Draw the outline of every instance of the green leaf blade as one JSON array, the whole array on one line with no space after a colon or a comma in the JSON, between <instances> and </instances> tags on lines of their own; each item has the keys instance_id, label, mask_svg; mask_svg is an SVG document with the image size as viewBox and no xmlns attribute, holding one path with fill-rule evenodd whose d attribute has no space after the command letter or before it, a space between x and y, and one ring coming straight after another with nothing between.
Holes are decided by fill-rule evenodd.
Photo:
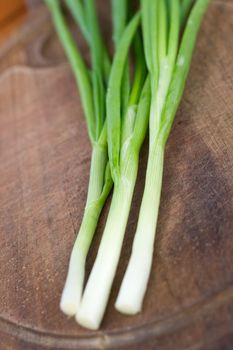
<instances>
[{"instance_id":1,"label":"green leaf blade","mask_svg":"<svg viewBox=\"0 0 233 350\"><path fill-rule=\"evenodd\" d=\"M87 43L90 43L91 38L86 19L86 17L82 2L81 0L65 0L65 2L67 6L75 20L78 24L81 31Z\"/></svg>"},{"instance_id":2,"label":"green leaf blade","mask_svg":"<svg viewBox=\"0 0 233 350\"><path fill-rule=\"evenodd\" d=\"M59 37L67 57L69 61L75 76L79 89L82 103L87 124L89 137L92 143L95 141L95 116L94 111L92 90L88 71L84 61L72 36L69 31L67 24L61 10L60 3L55 0L45 0L45 1L51 12L55 28Z\"/></svg>"},{"instance_id":3,"label":"green leaf blade","mask_svg":"<svg viewBox=\"0 0 233 350\"><path fill-rule=\"evenodd\" d=\"M112 65L112 69L110 75L109 84L107 94L107 121L108 141L109 157L112 174L115 178L119 172L119 160L121 137L121 90L123 73L129 47L138 26L140 21L140 14L136 14L125 29L124 33L120 42Z\"/></svg>"},{"instance_id":4,"label":"green leaf blade","mask_svg":"<svg viewBox=\"0 0 233 350\"><path fill-rule=\"evenodd\" d=\"M207 8L210 0L197 0L192 10L188 19L181 43L178 55L175 66L175 68L167 97L166 103L163 114L163 119L160 132L165 143L170 132L176 112L183 94L184 89L186 80L191 64L192 56L201 22Z\"/></svg>"}]
</instances>

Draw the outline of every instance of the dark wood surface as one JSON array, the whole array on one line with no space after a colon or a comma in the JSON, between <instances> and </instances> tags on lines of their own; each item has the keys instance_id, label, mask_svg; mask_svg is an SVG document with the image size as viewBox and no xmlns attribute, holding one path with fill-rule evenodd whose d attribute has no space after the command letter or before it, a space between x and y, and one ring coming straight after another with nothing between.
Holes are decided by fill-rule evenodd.
<instances>
[{"instance_id":1,"label":"dark wood surface","mask_svg":"<svg viewBox=\"0 0 233 350\"><path fill-rule=\"evenodd\" d=\"M142 313L134 317L123 316L114 309L114 303L129 256L142 193L147 154L146 143L143 148L138 181L120 262L106 314L101 329L96 332L83 329L60 312L58 305L67 269L69 255L82 215L86 196L90 156L90 147L78 94L73 77L60 46L53 31L47 11L42 7L37 9L24 26L0 48L0 56L0 265L0 350L93 349L226 350L233 350L233 128L233 47L232 42L233 22L233 2L223 1L212 1L201 29L185 93L166 150L165 168L162 197L152 273ZM107 213L107 205L102 216L87 263L88 272L94 260ZM103 24L106 10L102 5ZM84 53L86 48L77 35Z\"/></svg>"}]
</instances>

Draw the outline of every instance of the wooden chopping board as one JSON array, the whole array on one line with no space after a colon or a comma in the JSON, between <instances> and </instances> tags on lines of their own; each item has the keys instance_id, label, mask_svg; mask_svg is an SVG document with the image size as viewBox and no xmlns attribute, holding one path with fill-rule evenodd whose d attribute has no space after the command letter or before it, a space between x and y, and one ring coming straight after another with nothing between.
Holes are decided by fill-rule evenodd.
<instances>
[{"instance_id":1,"label":"wooden chopping board","mask_svg":"<svg viewBox=\"0 0 233 350\"><path fill-rule=\"evenodd\" d=\"M59 311L59 301L66 273L70 251L80 224L86 196L90 158L90 149L80 102L73 77L51 25L47 10L41 7L11 39L1 46L0 55L0 272L0 350L92 349L227 350L233 350L233 128L233 45L232 41L233 25L233 4L231 0L212 1L201 29L185 93L166 150L165 169L161 204L152 273L142 313L133 317L123 316L114 309L114 303L130 253L143 187L147 155L147 148L145 143L142 153L139 175L121 258L109 304L101 329L96 333L79 327L73 320L66 317ZM88 260L86 270L90 270L95 257L108 211L106 204ZM104 1L99 1L102 23L107 13ZM87 48L81 43L84 53Z\"/></svg>"}]
</instances>

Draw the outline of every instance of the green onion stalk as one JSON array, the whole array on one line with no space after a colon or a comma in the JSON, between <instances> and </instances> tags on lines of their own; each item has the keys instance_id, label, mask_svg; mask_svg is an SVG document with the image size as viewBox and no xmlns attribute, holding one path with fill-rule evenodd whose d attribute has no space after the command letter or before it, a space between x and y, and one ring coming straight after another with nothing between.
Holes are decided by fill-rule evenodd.
<instances>
[{"instance_id":1,"label":"green onion stalk","mask_svg":"<svg viewBox=\"0 0 233 350\"><path fill-rule=\"evenodd\" d=\"M90 329L98 329L104 314L108 300L119 259L133 194L137 175L138 168L139 152L147 130L148 126L150 99L150 87L149 78L146 77L146 72L144 60L144 56L141 54L136 55L138 60L135 71L132 88L130 90L127 107L123 116L122 113L124 102L122 98L122 87L125 77L125 67L127 60L128 51L140 23L140 14L136 13L133 17L125 29L119 42L115 53L110 75L107 96L107 121L109 160L114 186L113 196L105 228L96 259L85 288L80 306L76 316L78 323ZM141 48L135 47L135 52Z\"/></svg>"},{"instance_id":2,"label":"green onion stalk","mask_svg":"<svg viewBox=\"0 0 233 350\"><path fill-rule=\"evenodd\" d=\"M66 281L61 298L60 307L65 314L72 316L76 314L79 306L82 294L85 274L85 264L87 255L103 206L112 187L112 181L110 167L108 159L107 140L106 111L105 102L106 88L111 64L101 36L97 18L95 4L94 0L86 0L85 4L78 0L67 0L66 3L80 28L90 48L91 60L91 70L89 71L71 34L61 9L60 1L56 0L44 0L51 12L53 22L61 43L72 68L79 90L87 126L89 138L92 146L90 173L87 198L82 222L75 242L71 253Z\"/></svg>"},{"instance_id":3,"label":"green onion stalk","mask_svg":"<svg viewBox=\"0 0 233 350\"><path fill-rule=\"evenodd\" d=\"M115 45L115 52L118 47L121 38L124 30L129 20L129 0L111 0L112 14L113 37L114 47ZM124 64L124 69L121 86L121 104L122 114L124 115L128 106L128 100L130 92L130 81L129 62L128 58Z\"/></svg>"},{"instance_id":4,"label":"green onion stalk","mask_svg":"<svg viewBox=\"0 0 233 350\"><path fill-rule=\"evenodd\" d=\"M192 6L192 1L189 2L190 7L184 5L186 0L168 0L141 0L143 36L146 61L149 72L151 89L151 98L149 128L149 153L144 192L140 209L139 217L131 255L115 305L118 311L128 314L135 314L141 310L143 301L147 286L152 264L153 251L161 192L165 146L173 123L174 118L182 96L191 62L192 55L201 21L206 10L209 0L196 0ZM190 15L186 21L183 14L188 14L191 9ZM180 42L181 28L185 29Z\"/></svg>"}]
</instances>

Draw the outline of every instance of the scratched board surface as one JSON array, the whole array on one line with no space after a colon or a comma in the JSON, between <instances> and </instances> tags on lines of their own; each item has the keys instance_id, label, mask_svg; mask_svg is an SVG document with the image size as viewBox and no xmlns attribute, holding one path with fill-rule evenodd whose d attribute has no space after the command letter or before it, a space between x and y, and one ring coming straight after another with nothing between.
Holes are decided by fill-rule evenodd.
<instances>
[{"instance_id":1,"label":"scratched board surface","mask_svg":"<svg viewBox=\"0 0 233 350\"><path fill-rule=\"evenodd\" d=\"M166 149L165 170L152 273L142 313L133 317L123 316L114 309L114 302L129 258L143 187L147 156L147 144L142 149L139 175L121 258L106 314L101 329L96 332L83 329L59 311L59 301L67 269L69 255L82 215L86 196L90 158L90 148L81 106L74 79L52 27L48 13L43 6L37 9L35 14L30 16L22 28L1 47L0 52L0 271L0 350L110 349L209 350L232 350L233 344L233 155L233 45L232 41L233 23L233 2L223 1L212 1L200 32L185 93ZM108 201L101 218L87 264L87 272L91 269L98 247L108 210ZM103 0L99 2L102 24L108 33L107 9ZM84 53L88 50L77 32L76 36Z\"/></svg>"}]
</instances>

